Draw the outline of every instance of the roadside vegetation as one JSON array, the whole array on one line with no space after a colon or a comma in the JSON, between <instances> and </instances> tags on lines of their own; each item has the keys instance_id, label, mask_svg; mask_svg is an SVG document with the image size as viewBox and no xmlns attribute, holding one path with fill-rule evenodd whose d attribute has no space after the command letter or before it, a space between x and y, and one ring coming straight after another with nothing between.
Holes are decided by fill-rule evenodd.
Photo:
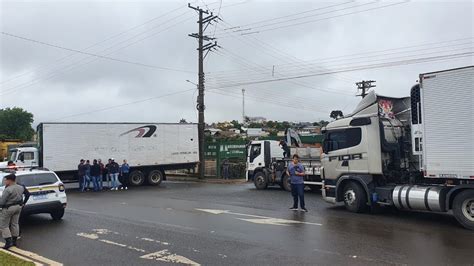
<instances>
[{"instance_id":1,"label":"roadside vegetation","mask_svg":"<svg viewBox=\"0 0 474 266\"><path fill-rule=\"evenodd\" d=\"M33 266L35 265L33 262L25 261L19 258L9 254L5 252L1 252L0 250L0 259L1 265L16 266Z\"/></svg>"}]
</instances>

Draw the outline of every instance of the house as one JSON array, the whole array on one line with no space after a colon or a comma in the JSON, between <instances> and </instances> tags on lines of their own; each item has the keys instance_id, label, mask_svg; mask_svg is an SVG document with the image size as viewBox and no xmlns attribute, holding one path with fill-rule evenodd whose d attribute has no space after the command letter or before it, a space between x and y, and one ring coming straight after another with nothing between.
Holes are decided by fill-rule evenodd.
<instances>
[{"instance_id":1,"label":"house","mask_svg":"<svg viewBox=\"0 0 474 266\"><path fill-rule=\"evenodd\" d=\"M268 136L268 132L266 132L261 128L248 128L247 131L247 137L259 137Z\"/></svg>"}]
</instances>

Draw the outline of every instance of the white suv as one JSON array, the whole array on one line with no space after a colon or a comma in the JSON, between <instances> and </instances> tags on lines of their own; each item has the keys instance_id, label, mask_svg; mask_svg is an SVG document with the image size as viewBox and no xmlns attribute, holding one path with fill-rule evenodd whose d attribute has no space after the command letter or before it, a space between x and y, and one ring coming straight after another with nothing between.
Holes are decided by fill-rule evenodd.
<instances>
[{"instance_id":1,"label":"white suv","mask_svg":"<svg viewBox=\"0 0 474 266\"><path fill-rule=\"evenodd\" d=\"M59 220L63 217L67 203L67 199L64 185L58 177L53 171L32 169L30 170L22 170L14 172L8 171L4 172L0 171L0 177L2 181L0 188L0 197L5 189L4 181L4 177L13 172L16 176L16 180L17 184L23 185L27 188L31 195L28 201L24 207L21 214L22 216L27 215L43 213L49 213L53 220Z\"/></svg>"}]
</instances>

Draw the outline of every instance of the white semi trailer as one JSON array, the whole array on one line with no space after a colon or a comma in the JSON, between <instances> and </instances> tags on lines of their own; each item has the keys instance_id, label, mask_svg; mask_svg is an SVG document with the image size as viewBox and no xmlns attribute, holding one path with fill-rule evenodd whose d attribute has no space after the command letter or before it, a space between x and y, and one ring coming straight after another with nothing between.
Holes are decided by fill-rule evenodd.
<instances>
[{"instance_id":1,"label":"white semi trailer","mask_svg":"<svg viewBox=\"0 0 474 266\"><path fill-rule=\"evenodd\" d=\"M445 212L452 211L459 223L469 229L474 230L474 66L422 74L419 75L419 83L411 89L411 97L401 98L382 97L371 92L361 101L352 114L328 124L324 131L325 136L322 160L323 196L327 202L343 202L349 211L358 212L380 205L394 206L399 209Z\"/></svg>"},{"instance_id":2,"label":"white semi trailer","mask_svg":"<svg viewBox=\"0 0 474 266\"><path fill-rule=\"evenodd\" d=\"M20 167L44 167L56 172L62 180L75 180L77 176L77 166L80 159L101 159L105 164L109 158L113 158L120 164L123 159L127 159L131 168L128 183L133 186L137 186L147 183L153 185L159 185L166 177L165 170L194 169L198 162L198 132L196 124L137 123L40 123L37 128L38 142L36 146L20 147L11 150L10 160ZM6 162L1 162L0 168L7 168Z\"/></svg>"}]
</instances>

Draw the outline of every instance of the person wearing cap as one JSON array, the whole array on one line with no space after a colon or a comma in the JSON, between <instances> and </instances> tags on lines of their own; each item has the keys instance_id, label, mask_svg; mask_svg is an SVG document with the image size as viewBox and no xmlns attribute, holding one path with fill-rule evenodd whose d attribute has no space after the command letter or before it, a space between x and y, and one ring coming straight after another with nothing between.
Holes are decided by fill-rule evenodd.
<instances>
[{"instance_id":1,"label":"person wearing cap","mask_svg":"<svg viewBox=\"0 0 474 266\"><path fill-rule=\"evenodd\" d=\"M29 198L30 194L26 188L26 187L17 184L15 174L10 174L4 177L5 181L4 180L5 188L0 199L0 206L1 210L0 215L0 229L3 237L5 241L4 249L8 249L13 246L17 246L17 240L20 232L19 227L19 219L23 204L24 206Z\"/></svg>"}]
</instances>

